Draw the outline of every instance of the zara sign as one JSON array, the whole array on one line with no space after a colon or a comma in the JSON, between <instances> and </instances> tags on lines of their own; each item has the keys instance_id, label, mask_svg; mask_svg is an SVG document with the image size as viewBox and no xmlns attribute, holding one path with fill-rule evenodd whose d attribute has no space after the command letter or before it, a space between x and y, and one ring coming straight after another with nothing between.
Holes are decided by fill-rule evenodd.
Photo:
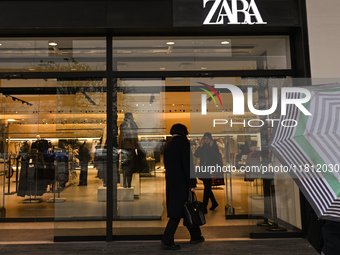
<instances>
[{"instance_id":1,"label":"zara sign","mask_svg":"<svg viewBox=\"0 0 340 255\"><path fill-rule=\"evenodd\" d=\"M240 24L254 25L255 24L267 24L267 22L264 22L259 11L255 2L255 0L203 0L203 8L206 8L208 2L214 2L212 6L204 20L203 25L223 25L226 20L228 20L227 24L235 25Z\"/></svg>"}]
</instances>

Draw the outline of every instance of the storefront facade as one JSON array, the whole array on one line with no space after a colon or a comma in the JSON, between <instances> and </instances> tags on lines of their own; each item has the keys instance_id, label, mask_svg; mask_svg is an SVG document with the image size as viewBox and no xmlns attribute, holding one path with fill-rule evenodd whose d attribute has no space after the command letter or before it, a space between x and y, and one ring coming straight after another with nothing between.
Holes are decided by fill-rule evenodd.
<instances>
[{"instance_id":1,"label":"storefront facade","mask_svg":"<svg viewBox=\"0 0 340 255\"><path fill-rule=\"evenodd\" d=\"M86 240L160 239L166 220L163 150L169 138L169 130L174 123L183 123L188 127L193 151L205 132L211 132L219 145L225 164L240 169L246 162L246 156L253 150L260 152L262 162L274 165L279 163L267 149L271 128L269 121L262 125L257 124L274 117L275 112L263 117L255 114L246 106L243 114L234 120L245 125L210 125L214 119L228 120L235 109L230 91L220 88L215 95L201 89L218 84L232 84L247 93L250 86L255 109L266 110L273 104L273 88L307 85L305 78L311 77L309 59L306 8L304 1L283 0L279 1L256 0L220 1L182 0L162 1L133 1L68 1L62 12L55 11L65 2L55 1L10 1L1 3L0 90L2 103L1 134L2 165L0 209L1 223L34 222L54 222L53 237L55 241ZM300 237L304 235L306 220L306 202L289 176L272 176L266 179L245 180L245 175L237 171L225 177L226 185L217 187L214 191L220 203L217 211L208 213L206 231L218 227L222 233L235 229L249 237ZM131 137L124 141L125 124L130 126L137 126L131 131L137 140L135 145ZM206 92L206 114L202 115L202 96ZM269 230L260 223L274 222ZM201 182L196 195L202 197ZM89 157L83 158L84 151Z\"/></svg>"}]
</instances>

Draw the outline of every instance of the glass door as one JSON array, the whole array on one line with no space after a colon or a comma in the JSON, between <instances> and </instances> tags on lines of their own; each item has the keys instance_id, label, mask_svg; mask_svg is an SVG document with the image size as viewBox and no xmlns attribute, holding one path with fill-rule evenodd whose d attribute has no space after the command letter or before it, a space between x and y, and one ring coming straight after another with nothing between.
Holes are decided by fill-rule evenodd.
<instances>
[{"instance_id":1,"label":"glass door","mask_svg":"<svg viewBox=\"0 0 340 255\"><path fill-rule=\"evenodd\" d=\"M57 90L56 99L56 137L58 142L54 148L56 171L55 179L56 183L54 195L55 222L54 227L54 236L55 240L65 240L64 238L81 236L105 236L106 232L106 204L107 170L106 137L107 134L106 105L107 88L106 79L61 79L56 81ZM67 175L64 174L66 169Z\"/></svg>"},{"instance_id":2,"label":"glass door","mask_svg":"<svg viewBox=\"0 0 340 255\"><path fill-rule=\"evenodd\" d=\"M164 179L163 150L165 145L167 130L165 114L166 116L166 99L165 88L163 79L126 79L122 78L117 80L117 112L118 118L117 123L118 129L117 150L119 157L117 172L114 175L117 185L113 195L117 202L117 206L114 210L113 235L132 235L161 234L163 231L159 227L164 217L164 196L165 186Z\"/></svg>"},{"instance_id":3,"label":"glass door","mask_svg":"<svg viewBox=\"0 0 340 255\"><path fill-rule=\"evenodd\" d=\"M288 174L271 172L269 167L279 164L268 149L270 134L276 118L276 111L281 87L293 86L291 77L281 78L265 78L231 77L229 78L192 78L190 84L191 91L190 132L194 138L194 148L199 147L204 133L210 132L212 136L220 145L220 150L223 160L222 170L225 180L225 219L251 219L239 223L243 225L249 225L248 230L252 236L281 231L286 232L300 231L300 218L297 213L299 206L298 193L293 181ZM211 166L210 171L205 172L198 166L202 165L199 161L194 163L196 168L194 175L201 179L208 175L206 178L215 178L217 166ZM262 166L269 171L258 171ZM273 110L269 113L262 113L269 109ZM265 228L274 225L278 228Z\"/></svg>"}]
</instances>

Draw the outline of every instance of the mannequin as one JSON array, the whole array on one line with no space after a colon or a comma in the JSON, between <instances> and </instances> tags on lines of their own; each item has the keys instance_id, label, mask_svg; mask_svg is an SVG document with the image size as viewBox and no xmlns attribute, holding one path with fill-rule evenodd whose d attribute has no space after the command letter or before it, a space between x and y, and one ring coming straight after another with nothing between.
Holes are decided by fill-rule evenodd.
<instances>
[{"instance_id":1,"label":"mannequin","mask_svg":"<svg viewBox=\"0 0 340 255\"><path fill-rule=\"evenodd\" d=\"M123 187L131 187L132 176L135 171L137 167L137 163L136 162L139 149L138 142L138 127L134 120L132 113L125 113L125 117L123 122L120 126L119 146L121 150L121 157L123 177Z\"/></svg>"}]
</instances>

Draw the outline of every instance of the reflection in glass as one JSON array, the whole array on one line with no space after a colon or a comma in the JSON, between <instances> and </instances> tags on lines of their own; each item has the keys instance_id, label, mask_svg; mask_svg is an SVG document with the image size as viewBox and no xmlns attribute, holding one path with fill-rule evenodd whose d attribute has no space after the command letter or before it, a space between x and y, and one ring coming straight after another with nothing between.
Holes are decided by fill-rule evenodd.
<instances>
[{"instance_id":1,"label":"reflection in glass","mask_svg":"<svg viewBox=\"0 0 340 255\"><path fill-rule=\"evenodd\" d=\"M105 70L106 62L106 49L105 38L71 38L56 37L52 38L2 38L1 42L0 53L1 62L0 65L0 71L24 71L31 72L76 71L94 71Z\"/></svg>"},{"instance_id":2,"label":"reflection in glass","mask_svg":"<svg viewBox=\"0 0 340 255\"><path fill-rule=\"evenodd\" d=\"M67 80L57 81L56 126L56 133L58 140L58 148L67 153L69 161L68 165L69 175L69 181L66 188L57 196L66 200L63 202L55 203L55 236L84 235L105 235L106 195L106 172L107 164L105 143L107 138L106 121L106 79L97 79ZM94 219L96 223L91 223Z\"/></svg>"},{"instance_id":3,"label":"reflection in glass","mask_svg":"<svg viewBox=\"0 0 340 255\"><path fill-rule=\"evenodd\" d=\"M135 173L142 172L142 167L146 165L146 156L143 151L139 148L138 141L138 127L135 121L134 122L133 114L128 111L125 115L123 123L120 126L119 147L121 150L121 163L123 175L123 188L131 188L132 175Z\"/></svg>"},{"instance_id":4,"label":"reflection in glass","mask_svg":"<svg viewBox=\"0 0 340 255\"><path fill-rule=\"evenodd\" d=\"M113 231L114 235L141 235L145 234L145 229L141 227L140 223L151 224L151 222L156 224L163 223L162 219L164 212L164 178L163 151L165 140L165 117L164 112L165 106L164 81L161 79L119 79L117 83L119 91L117 95L118 129L118 151L119 155L118 170L118 181L114 196L117 200L117 214L113 216L116 220L113 223ZM153 235L162 232L164 229L155 229L149 233ZM136 220L140 220L137 224Z\"/></svg>"},{"instance_id":5,"label":"reflection in glass","mask_svg":"<svg viewBox=\"0 0 340 255\"><path fill-rule=\"evenodd\" d=\"M275 165L279 164L268 149L268 143L273 125L268 119L276 119L276 111L270 115L258 115L251 112L247 102L248 94L248 87L252 88L252 97L253 107L258 110L265 110L271 108L273 101L272 88L279 88L292 86L293 82L291 78L250 78L191 78L190 115L190 132L194 151L200 143L199 138L206 132L211 132L214 140L221 140L221 147L224 164L227 170L225 174L226 217L232 218L238 215L250 216L251 233L256 234L265 231L299 231L300 225L299 218L295 212L299 205L295 186L288 174L268 172L245 172L246 167L254 169L262 166ZM216 94L211 88L215 88L215 84L231 84L242 90L244 98L244 114L234 114L234 101L242 102L242 98L238 98L228 89L216 89ZM201 104L206 104L206 115L201 114ZM193 164L198 165L200 161L196 159ZM262 227L266 226L272 228L268 230ZM265 219L260 222L259 217Z\"/></svg>"},{"instance_id":6,"label":"reflection in glass","mask_svg":"<svg viewBox=\"0 0 340 255\"><path fill-rule=\"evenodd\" d=\"M196 70L259 70L282 69L291 69L290 58L289 36L232 36L230 37L158 37L152 38L116 37L113 41L113 57L115 65L114 71L165 71Z\"/></svg>"}]
</instances>

